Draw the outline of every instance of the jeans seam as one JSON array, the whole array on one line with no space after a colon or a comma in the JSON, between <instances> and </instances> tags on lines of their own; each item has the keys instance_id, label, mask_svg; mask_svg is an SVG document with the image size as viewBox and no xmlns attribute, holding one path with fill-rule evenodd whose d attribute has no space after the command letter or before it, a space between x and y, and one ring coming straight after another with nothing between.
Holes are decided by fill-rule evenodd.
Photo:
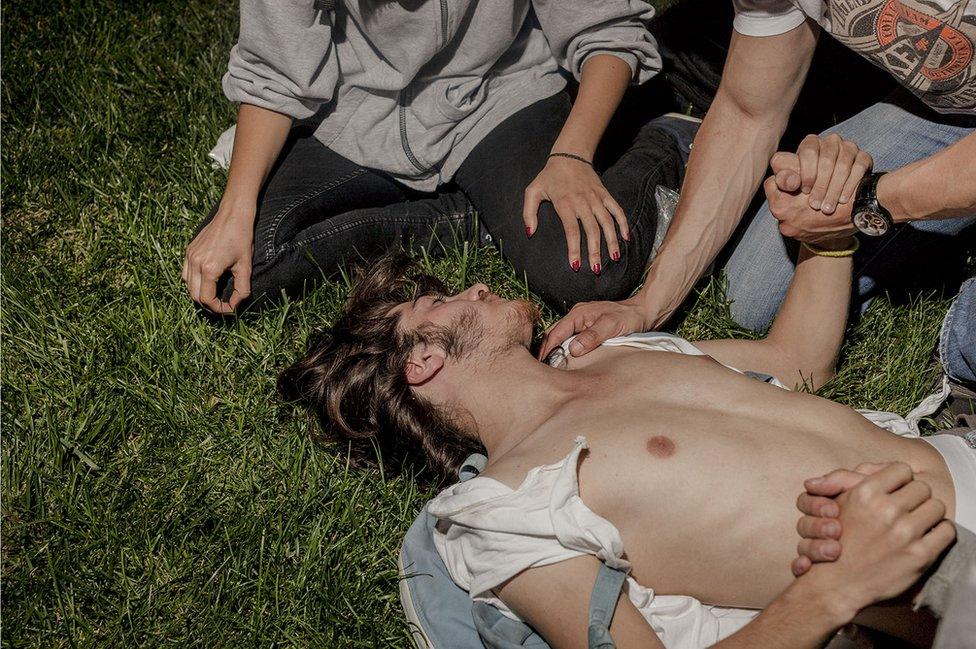
<instances>
[{"instance_id":1,"label":"jeans seam","mask_svg":"<svg viewBox=\"0 0 976 649\"><path fill-rule=\"evenodd\" d=\"M948 355L949 339L955 320L956 313L963 291L969 282L974 280L970 279L963 282L958 294L953 300L949 308L943 321L939 336L938 349L938 353L940 362L946 375L952 376L950 371Z\"/></svg>"},{"instance_id":2,"label":"jeans seam","mask_svg":"<svg viewBox=\"0 0 976 649\"><path fill-rule=\"evenodd\" d=\"M284 218L302 204L361 175L365 174L367 170L360 168L320 186L296 199L277 214L271 221L268 238L265 244L267 259L265 263L269 263L278 256L285 245L275 250L275 242L278 227Z\"/></svg>"},{"instance_id":3,"label":"jeans seam","mask_svg":"<svg viewBox=\"0 0 976 649\"><path fill-rule=\"evenodd\" d=\"M273 258L268 259L268 264L272 263L284 252L302 248L326 237L335 235L371 222L373 219L362 218L334 227L303 240L289 242L278 249ZM429 219L421 217L414 218L408 217L390 217L383 221L403 224L408 223L418 223ZM460 221L471 214L472 208L461 212L453 212L444 216L450 221Z\"/></svg>"}]
</instances>

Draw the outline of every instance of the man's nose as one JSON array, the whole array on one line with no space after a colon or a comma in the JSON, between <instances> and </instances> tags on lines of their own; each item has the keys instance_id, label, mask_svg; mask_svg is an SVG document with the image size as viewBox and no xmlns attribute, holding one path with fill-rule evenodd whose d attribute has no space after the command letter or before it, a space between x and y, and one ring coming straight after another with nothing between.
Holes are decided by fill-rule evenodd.
<instances>
[{"instance_id":1,"label":"man's nose","mask_svg":"<svg viewBox=\"0 0 976 649\"><path fill-rule=\"evenodd\" d=\"M477 283L458 295L458 298L471 301L476 301L480 299L482 295L490 293L489 287L482 283Z\"/></svg>"}]
</instances>

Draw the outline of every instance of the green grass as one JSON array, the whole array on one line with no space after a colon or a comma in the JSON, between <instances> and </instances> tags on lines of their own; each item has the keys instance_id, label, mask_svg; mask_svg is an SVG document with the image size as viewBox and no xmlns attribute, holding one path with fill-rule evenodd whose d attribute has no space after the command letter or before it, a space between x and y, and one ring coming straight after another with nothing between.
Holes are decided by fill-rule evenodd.
<instances>
[{"instance_id":1,"label":"green grass","mask_svg":"<svg viewBox=\"0 0 976 649\"><path fill-rule=\"evenodd\" d=\"M396 548L427 493L383 471L351 472L336 447L312 445L306 421L279 404L273 389L276 372L302 349L309 329L329 323L342 301L345 286L329 283L304 301L217 329L196 317L179 281L182 252L196 224L218 197L224 180L204 159L209 146L234 115L217 84L236 31L235 2L80 1L17 3L6 6L3 29L2 454L2 639L4 646L406 646L409 636L397 600ZM925 394L933 375L924 372L947 301L928 299L907 307L878 303L851 338L841 376L825 392L853 405L905 411ZM459 251L431 267L455 286L482 279L512 295L525 292L494 250ZM735 332L713 281L680 327L687 336L710 336Z\"/></svg>"}]
</instances>

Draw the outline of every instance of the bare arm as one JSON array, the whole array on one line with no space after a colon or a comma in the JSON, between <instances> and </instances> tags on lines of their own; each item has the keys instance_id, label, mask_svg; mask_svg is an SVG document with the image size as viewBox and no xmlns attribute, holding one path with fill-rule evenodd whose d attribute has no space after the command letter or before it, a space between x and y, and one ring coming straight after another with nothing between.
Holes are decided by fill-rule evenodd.
<instances>
[{"instance_id":1,"label":"bare arm","mask_svg":"<svg viewBox=\"0 0 976 649\"><path fill-rule=\"evenodd\" d=\"M588 599L600 565L599 559L587 556L525 571L509 581L498 592L499 598L529 624L555 649L587 649ZM808 577L795 582L743 629L714 645L715 649L753 649L758 646L773 649L802 649L818 647L838 628L849 621L855 613L839 606L834 593L820 587L816 579ZM610 628L612 638L619 649L663 649L664 645L648 623L625 595L621 592Z\"/></svg>"},{"instance_id":2,"label":"bare arm","mask_svg":"<svg viewBox=\"0 0 976 649\"><path fill-rule=\"evenodd\" d=\"M283 146L292 125L292 117L250 104L241 104L240 108L228 178L221 204L221 209L226 203L229 207L240 206L252 207L256 205L258 193Z\"/></svg>"},{"instance_id":3,"label":"bare arm","mask_svg":"<svg viewBox=\"0 0 976 649\"><path fill-rule=\"evenodd\" d=\"M183 269L183 276L189 295L198 303L216 313L231 313L250 293L250 284L254 220L256 216L258 194L290 131L293 118L268 109L248 104L241 104L226 188L214 218L195 238L187 248ZM234 274L234 293L229 303L222 302L216 294L216 284L221 275L228 269Z\"/></svg>"},{"instance_id":4,"label":"bare arm","mask_svg":"<svg viewBox=\"0 0 976 649\"><path fill-rule=\"evenodd\" d=\"M531 626L555 649L586 649L590 593L600 567L600 560L591 556L585 556L525 571L505 583L498 591L499 598ZM610 627L611 635L618 649L664 649L663 643L625 594L621 591Z\"/></svg>"},{"instance_id":5,"label":"bare arm","mask_svg":"<svg viewBox=\"0 0 976 649\"><path fill-rule=\"evenodd\" d=\"M674 221L657 257L651 265L648 278L639 294L649 329L660 325L674 313L731 235L760 184L782 134L807 72L817 40L817 30L807 21L787 33L768 37L751 37L733 33L726 65L718 92L695 140Z\"/></svg>"},{"instance_id":6,"label":"bare arm","mask_svg":"<svg viewBox=\"0 0 976 649\"><path fill-rule=\"evenodd\" d=\"M878 201L889 210L896 222L950 218L973 215L976 211L976 134L970 134L949 147L929 157L891 172L880 180L878 186Z\"/></svg>"},{"instance_id":7,"label":"bare arm","mask_svg":"<svg viewBox=\"0 0 976 649\"><path fill-rule=\"evenodd\" d=\"M549 331L540 351L542 357L574 334L579 334L569 349L573 356L582 356L610 337L653 329L668 319L679 306L733 232L760 183L779 140L806 75L817 38L817 29L808 21L787 33L766 37L751 37L734 33L720 87L696 137L675 218L658 255L651 265L646 283L634 297L620 302L595 302L578 304Z\"/></svg>"},{"instance_id":8,"label":"bare arm","mask_svg":"<svg viewBox=\"0 0 976 649\"><path fill-rule=\"evenodd\" d=\"M852 279L852 257L833 258L814 255L805 249L801 249L797 267L784 301L766 338L758 341L729 339L697 342L698 348L720 361L734 367L771 374L788 386L797 387L805 384L816 389L832 377L846 326ZM794 200L807 200L801 195Z\"/></svg>"}]
</instances>

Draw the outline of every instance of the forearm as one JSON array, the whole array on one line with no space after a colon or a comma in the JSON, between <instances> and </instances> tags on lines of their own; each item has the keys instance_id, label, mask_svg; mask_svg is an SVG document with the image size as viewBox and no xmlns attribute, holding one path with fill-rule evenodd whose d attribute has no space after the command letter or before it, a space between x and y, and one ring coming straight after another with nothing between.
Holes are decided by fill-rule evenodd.
<instances>
[{"instance_id":1,"label":"forearm","mask_svg":"<svg viewBox=\"0 0 976 649\"><path fill-rule=\"evenodd\" d=\"M579 90L571 112L552 149L553 152L571 153L591 160L609 122L617 108L631 79L631 70L627 63L615 56L608 54L597 54L588 59L582 69Z\"/></svg>"},{"instance_id":2,"label":"forearm","mask_svg":"<svg viewBox=\"0 0 976 649\"><path fill-rule=\"evenodd\" d=\"M801 246L797 265L787 293L766 339L784 357L783 366L791 368L791 381L807 381L817 388L832 377L846 327L852 284L852 257L829 257L814 255ZM847 246L849 242L841 241L842 247Z\"/></svg>"},{"instance_id":3,"label":"forearm","mask_svg":"<svg viewBox=\"0 0 976 649\"><path fill-rule=\"evenodd\" d=\"M258 195L286 140L292 124L292 119L285 115L263 108L248 104L241 104L226 187L221 202L221 208L229 208L235 212L237 207L251 212L255 209Z\"/></svg>"},{"instance_id":4,"label":"forearm","mask_svg":"<svg viewBox=\"0 0 976 649\"><path fill-rule=\"evenodd\" d=\"M752 621L736 633L714 645L714 649L753 649L758 646L767 649L814 649L822 646L836 630L850 622L857 611L845 606L835 598L831 592L813 585L811 581L801 578L795 581Z\"/></svg>"},{"instance_id":5,"label":"forearm","mask_svg":"<svg viewBox=\"0 0 976 649\"><path fill-rule=\"evenodd\" d=\"M807 72L819 32L809 24L805 23L789 32L775 36L758 38L733 34L720 88L695 140L674 219L638 298L652 327L660 325L674 313L732 234L760 183L785 127Z\"/></svg>"},{"instance_id":6,"label":"forearm","mask_svg":"<svg viewBox=\"0 0 976 649\"><path fill-rule=\"evenodd\" d=\"M936 154L886 174L878 183L878 201L890 211L895 222L919 220L954 218L976 214L976 170L973 165L976 160L976 134L971 134Z\"/></svg>"},{"instance_id":7,"label":"forearm","mask_svg":"<svg viewBox=\"0 0 976 649\"><path fill-rule=\"evenodd\" d=\"M674 313L734 231L760 183L783 130L788 109L773 122L752 118L724 93L720 91L700 128L693 147L681 192L681 198L668 233L657 256L651 264L647 280L638 295L648 312L656 314L654 326L662 324Z\"/></svg>"}]
</instances>

